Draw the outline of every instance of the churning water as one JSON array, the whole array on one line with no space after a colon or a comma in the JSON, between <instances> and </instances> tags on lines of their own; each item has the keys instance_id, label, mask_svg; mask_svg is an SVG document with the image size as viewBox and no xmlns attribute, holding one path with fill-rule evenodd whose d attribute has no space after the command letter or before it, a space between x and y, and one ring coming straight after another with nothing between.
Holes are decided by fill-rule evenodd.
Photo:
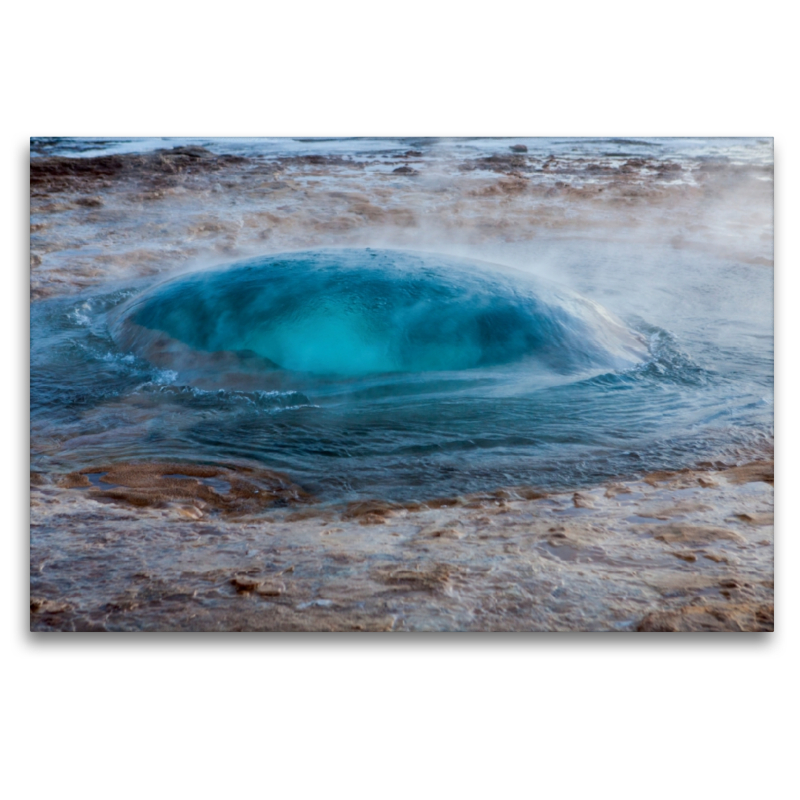
<instances>
[{"instance_id":1,"label":"churning water","mask_svg":"<svg viewBox=\"0 0 800 800\"><path fill-rule=\"evenodd\" d=\"M109 460L186 459L196 462L249 461L283 471L323 499L339 500L362 496L413 499L521 484L563 488L755 452L772 437L772 271L698 253L563 242L547 252L547 276L563 277L570 287L538 277L535 258L526 271L432 253L369 249L325 249L266 256L180 276L166 282L131 282L76 297L43 300L31 306L31 425L38 438L54 442L38 456L42 463L66 469Z\"/></svg>"},{"instance_id":2,"label":"churning water","mask_svg":"<svg viewBox=\"0 0 800 800\"><path fill-rule=\"evenodd\" d=\"M626 368L646 358L645 342L597 305L567 291L499 266L427 254L367 249L300 252L255 259L223 270L191 274L158 287L124 307L115 336L143 355L165 348L164 334L191 349L182 359L180 352L158 353L168 367L198 360L199 353L233 353L247 366L252 357L259 358L258 372L282 371L341 377L388 373L453 372L525 361L521 371L528 375L573 373L593 369Z\"/></svg>"}]
</instances>

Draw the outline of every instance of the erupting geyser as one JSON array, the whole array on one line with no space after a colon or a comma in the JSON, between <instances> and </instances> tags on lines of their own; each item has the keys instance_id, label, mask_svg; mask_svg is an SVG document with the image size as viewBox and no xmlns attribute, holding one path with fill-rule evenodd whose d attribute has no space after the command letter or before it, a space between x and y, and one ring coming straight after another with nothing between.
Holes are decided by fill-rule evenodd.
<instances>
[{"instance_id":1,"label":"erupting geyser","mask_svg":"<svg viewBox=\"0 0 800 800\"><path fill-rule=\"evenodd\" d=\"M525 361L532 367L561 374L597 369L625 369L648 356L643 339L600 306L569 291L506 267L434 254L384 250L329 250L272 255L240 262L225 268L185 275L155 287L123 307L114 330L119 341L145 358L171 356L179 360L190 354L221 354L269 369L324 375L354 376L375 373L459 370Z\"/></svg>"}]
</instances>

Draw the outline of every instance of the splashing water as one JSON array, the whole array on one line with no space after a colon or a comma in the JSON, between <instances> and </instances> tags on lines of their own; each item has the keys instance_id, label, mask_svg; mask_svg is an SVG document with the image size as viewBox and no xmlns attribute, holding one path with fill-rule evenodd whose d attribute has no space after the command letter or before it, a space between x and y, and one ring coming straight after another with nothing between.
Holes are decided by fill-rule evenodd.
<instances>
[{"instance_id":1,"label":"splashing water","mask_svg":"<svg viewBox=\"0 0 800 800\"><path fill-rule=\"evenodd\" d=\"M523 361L525 371L561 374L629 368L648 357L643 338L631 331L601 307L566 290L503 267L444 256L370 249L313 251L260 258L215 271L192 274L161 284L123 308L114 334L123 345L151 360L166 361L165 366L179 366L209 353L230 353L245 361L256 357L262 367L319 375L351 376L400 372L458 371Z\"/></svg>"},{"instance_id":2,"label":"splashing water","mask_svg":"<svg viewBox=\"0 0 800 800\"><path fill-rule=\"evenodd\" d=\"M667 307L662 290L601 294L623 308L624 322L596 303L559 286L505 267L433 254L374 250L321 250L264 257L182 276L149 287L125 286L109 293L42 301L31 307L31 425L37 466L63 470L122 460L244 461L283 471L320 498L335 500L373 496L405 500L520 484L571 487L756 449L772 435L771 319L760 305L742 301L741 287L770 276L704 258L702 272L692 269L691 253L675 261L675 275L701 276L717 289L717 317L709 316L703 288L652 273L680 295L681 302ZM641 255L614 250L622 275L634 271ZM632 315L632 309L669 325L669 331Z\"/></svg>"}]
</instances>

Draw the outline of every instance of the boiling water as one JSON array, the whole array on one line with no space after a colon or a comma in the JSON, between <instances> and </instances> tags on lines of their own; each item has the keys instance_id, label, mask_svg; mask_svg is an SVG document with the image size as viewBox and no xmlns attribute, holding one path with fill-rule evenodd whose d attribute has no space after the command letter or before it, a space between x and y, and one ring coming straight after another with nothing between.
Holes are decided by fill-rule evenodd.
<instances>
[{"instance_id":1,"label":"boiling water","mask_svg":"<svg viewBox=\"0 0 800 800\"><path fill-rule=\"evenodd\" d=\"M256 463L283 471L323 500L373 496L412 499L521 484L564 488L716 459L737 460L762 449L772 438L772 271L705 254L643 245L562 240L527 249L523 270L428 252L364 248L308 250L249 259L209 270L193 270L169 281L136 278L74 296L38 301L31 309L31 426L39 447L33 467L65 469L111 461L144 459Z\"/></svg>"}]
</instances>

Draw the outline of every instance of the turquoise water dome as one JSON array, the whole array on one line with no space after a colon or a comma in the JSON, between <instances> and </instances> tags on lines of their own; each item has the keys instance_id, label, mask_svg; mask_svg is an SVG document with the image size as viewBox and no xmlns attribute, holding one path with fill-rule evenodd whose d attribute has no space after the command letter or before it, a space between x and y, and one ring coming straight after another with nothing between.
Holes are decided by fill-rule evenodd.
<instances>
[{"instance_id":1,"label":"turquoise water dome","mask_svg":"<svg viewBox=\"0 0 800 800\"><path fill-rule=\"evenodd\" d=\"M463 370L525 361L533 368L564 374L589 369L626 369L648 356L643 339L602 307L563 288L500 265L428 253L364 249L328 249L264 256L208 271L186 274L152 288L123 307L114 331L119 341L145 358L157 350L163 354L166 341L178 345L184 359L187 353L223 353L253 362L254 356L264 369L328 376L356 376L381 373Z\"/></svg>"}]
</instances>

